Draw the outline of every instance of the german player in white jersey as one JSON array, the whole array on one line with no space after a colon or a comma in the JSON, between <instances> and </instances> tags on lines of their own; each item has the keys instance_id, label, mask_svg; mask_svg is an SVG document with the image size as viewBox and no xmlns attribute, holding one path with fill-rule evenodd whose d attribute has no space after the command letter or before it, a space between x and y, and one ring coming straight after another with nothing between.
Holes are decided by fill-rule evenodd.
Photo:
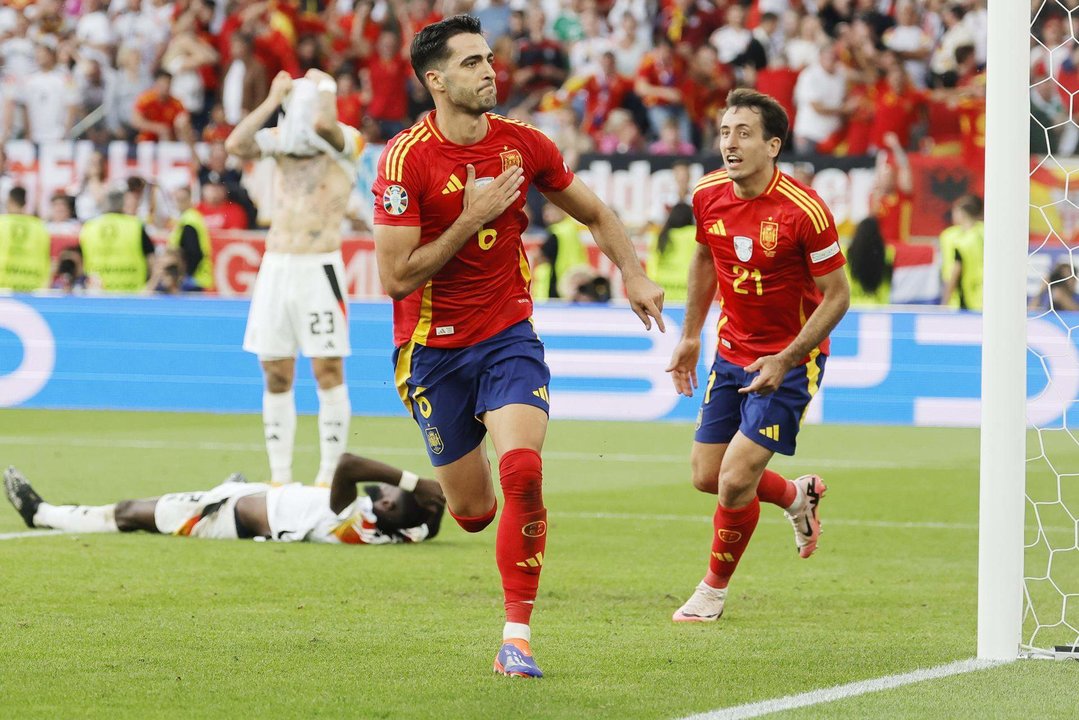
<instances>
[{"instance_id":1,"label":"german player in white jersey","mask_svg":"<svg viewBox=\"0 0 1079 720\"><path fill-rule=\"evenodd\" d=\"M237 472L211 490L178 492L141 500L126 500L101 506L55 505L45 502L21 472L10 466L4 473L4 489L9 500L30 528L48 528L82 533L143 531L180 536L213 539L260 539L281 542L299 542L359 544L383 544L424 541L436 536L446 502L437 483L370 459L345 453L340 459L330 488L292 484L281 486L248 482Z\"/></svg>"},{"instance_id":2,"label":"german player in white jersey","mask_svg":"<svg viewBox=\"0 0 1079 720\"><path fill-rule=\"evenodd\" d=\"M275 76L267 99L239 123L225 143L229 153L243 159L273 158L275 166L273 214L266 240L265 252L254 288L243 347L258 356L266 379L263 400L264 428L272 482L283 484L291 483L296 414L293 384L297 351L310 358L318 387L321 461L315 484L329 486L339 457L346 448L352 407L344 377L343 358L350 355L345 281L340 231L365 141L356 129L336 121L336 82L327 74L313 69L303 78L295 81L284 71ZM283 105L285 115L275 128L262 128Z\"/></svg>"}]
</instances>

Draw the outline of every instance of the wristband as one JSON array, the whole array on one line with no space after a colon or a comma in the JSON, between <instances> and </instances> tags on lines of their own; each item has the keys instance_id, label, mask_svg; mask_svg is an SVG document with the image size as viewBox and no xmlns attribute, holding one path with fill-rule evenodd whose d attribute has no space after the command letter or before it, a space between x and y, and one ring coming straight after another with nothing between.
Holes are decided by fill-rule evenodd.
<instances>
[{"instance_id":1,"label":"wristband","mask_svg":"<svg viewBox=\"0 0 1079 720\"><path fill-rule=\"evenodd\" d=\"M336 94L337 90L337 85L336 81L330 78L323 78L318 81L317 88L319 92L328 92Z\"/></svg>"},{"instance_id":2,"label":"wristband","mask_svg":"<svg viewBox=\"0 0 1079 720\"><path fill-rule=\"evenodd\" d=\"M401 477L398 483L399 488L407 492L414 492L418 483L419 477L414 473L407 471L402 471Z\"/></svg>"}]
</instances>

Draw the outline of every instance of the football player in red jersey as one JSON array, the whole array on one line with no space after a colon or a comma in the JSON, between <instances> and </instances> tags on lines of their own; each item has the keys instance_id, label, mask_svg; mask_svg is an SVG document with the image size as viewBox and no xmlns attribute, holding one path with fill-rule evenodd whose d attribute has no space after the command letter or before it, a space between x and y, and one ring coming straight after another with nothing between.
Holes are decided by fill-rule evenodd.
<instances>
[{"instance_id":1,"label":"football player in red jersey","mask_svg":"<svg viewBox=\"0 0 1079 720\"><path fill-rule=\"evenodd\" d=\"M677 391L691 397L696 386L701 329L718 285L722 311L718 326L717 354L708 378L691 455L693 484L698 490L719 495L708 571L690 599L673 616L674 621L715 621L722 615L727 585L757 525L762 500L782 507L793 524L797 551L805 559L815 551L820 531L817 506L826 489L819 476L805 475L791 482L766 467L775 452L793 456L801 418L823 375L829 335L849 307L849 289L834 220L815 192L781 172L775 164L788 130L788 117L780 104L769 96L741 88L730 93L719 129L725 168L702 177L695 188L692 202L699 245L689 271L685 322L669 368Z\"/></svg>"},{"instance_id":2,"label":"football player in red jersey","mask_svg":"<svg viewBox=\"0 0 1079 720\"><path fill-rule=\"evenodd\" d=\"M505 592L506 624L494 668L504 675L542 677L531 652L529 622L544 558L547 524L541 489L541 452L548 420L550 374L531 321L530 272L521 237L527 223L523 208L529 184L589 228L601 249L621 270L630 305L649 330L653 319L662 332L662 290L647 278L618 217L572 174L551 140L531 126L490 113L496 102L494 59L476 19L462 14L425 27L413 40L411 58L414 70L433 97L436 111L389 142L380 160L375 186L375 242L381 282L394 301L395 381L403 401L421 429L437 479L444 489L450 513L467 532L479 532L494 520L497 507L484 440L489 431L497 453L504 504L496 538L496 559Z\"/></svg>"}]
</instances>

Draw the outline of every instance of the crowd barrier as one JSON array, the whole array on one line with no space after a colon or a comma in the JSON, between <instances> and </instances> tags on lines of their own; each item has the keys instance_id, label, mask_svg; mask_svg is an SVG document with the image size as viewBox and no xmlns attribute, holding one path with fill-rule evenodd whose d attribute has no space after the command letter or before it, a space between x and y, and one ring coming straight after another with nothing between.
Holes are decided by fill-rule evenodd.
<instances>
[{"instance_id":1,"label":"crowd barrier","mask_svg":"<svg viewBox=\"0 0 1079 720\"><path fill-rule=\"evenodd\" d=\"M236 412L259 412L263 381L256 359L240 349L248 306L245 299L177 298L95 298L12 296L0 298L0 407ZM807 422L973 427L979 424L981 318L975 314L928 310L921 312L850 312L833 334L833 349L821 390L810 407ZM550 387L554 417L605 420L695 420L700 400L677 397L665 370L685 316L681 308L666 309L667 333L647 332L626 306L548 306L536 307L535 319L553 375ZM1029 319L1029 370L1026 378L1029 422L1040 427L1062 424L1061 413L1079 398L1079 350L1067 327L1079 324L1079 314ZM355 415L404 415L404 411L392 381L390 304L373 300L349 304L353 353L345 365ZM297 401L301 413L316 413L317 402L308 362L298 362ZM699 378L703 389L708 373L703 361L714 353L714 315L706 326Z\"/></svg>"}]
</instances>

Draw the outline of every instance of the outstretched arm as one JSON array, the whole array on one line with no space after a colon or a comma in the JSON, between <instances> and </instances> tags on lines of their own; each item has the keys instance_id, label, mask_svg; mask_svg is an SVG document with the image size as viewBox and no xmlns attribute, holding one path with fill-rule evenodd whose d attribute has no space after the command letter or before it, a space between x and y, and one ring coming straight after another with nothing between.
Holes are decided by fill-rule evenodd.
<instances>
[{"instance_id":1,"label":"outstretched arm","mask_svg":"<svg viewBox=\"0 0 1079 720\"><path fill-rule=\"evenodd\" d=\"M662 313L664 291L648 278L622 224L615 213L592 192L579 178L575 178L563 191L543 193L549 200L588 227L600 249L620 269L627 295L633 309L647 329L651 329L651 319L655 319L660 332L665 331Z\"/></svg>"},{"instance_id":2,"label":"outstretched arm","mask_svg":"<svg viewBox=\"0 0 1079 720\"><path fill-rule=\"evenodd\" d=\"M269 93L265 100L249 114L235 127L226 140L225 147L230 154L245 160L252 160L260 157L260 151L255 139L255 135L278 109L291 88L292 80L286 71L281 71L275 77L271 85Z\"/></svg>"},{"instance_id":3,"label":"outstretched arm","mask_svg":"<svg viewBox=\"0 0 1079 720\"><path fill-rule=\"evenodd\" d=\"M330 495L330 507L333 512L339 513L355 501L358 495L357 485L361 483L384 483L399 487L404 476L403 471L375 460L358 456L344 452L339 461L331 484ZM419 479L412 492L418 504L425 509L436 510L446 504L440 485L433 480Z\"/></svg>"}]
</instances>

